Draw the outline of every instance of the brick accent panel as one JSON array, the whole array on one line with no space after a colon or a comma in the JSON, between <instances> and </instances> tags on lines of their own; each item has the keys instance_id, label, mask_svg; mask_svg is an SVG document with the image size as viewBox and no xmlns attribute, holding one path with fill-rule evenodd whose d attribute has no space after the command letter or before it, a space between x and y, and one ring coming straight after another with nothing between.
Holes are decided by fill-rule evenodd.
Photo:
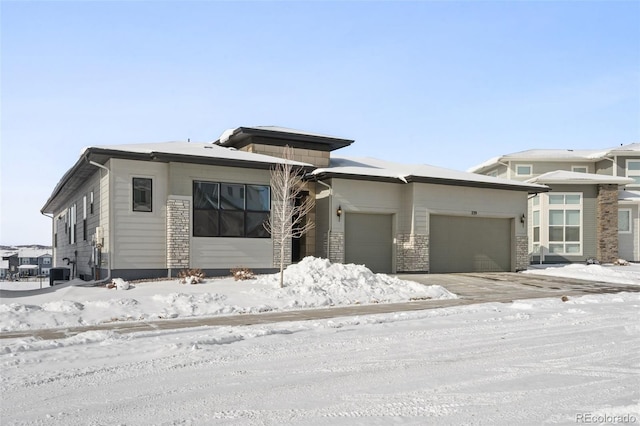
<instances>
[{"instance_id":1,"label":"brick accent panel","mask_svg":"<svg viewBox=\"0 0 640 426\"><path fill-rule=\"evenodd\" d=\"M528 249L528 236L516 236L516 271L521 271L527 269L530 263Z\"/></svg>"},{"instance_id":2,"label":"brick accent panel","mask_svg":"<svg viewBox=\"0 0 640 426\"><path fill-rule=\"evenodd\" d=\"M190 200L186 199L168 199L167 204L167 268L181 270L189 267L190 261Z\"/></svg>"},{"instance_id":3,"label":"brick accent panel","mask_svg":"<svg viewBox=\"0 0 640 426\"><path fill-rule=\"evenodd\" d=\"M427 235L405 234L396 234L397 243L396 254L396 270L399 272L429 272L429 238Z\"/></svg>"},{"instance_id":4,"label":"brick accent panel","mask_svg":"<svg viewBox=\"0 0 640 426\"><path fill-rule=\"evenodd\" d=\"M596 255L598 260L603 263L615 262L618 258L618 185L604 184L598 186L596 217L597 227L596 233L597 245Z\"/></svg>"}]
</instances>

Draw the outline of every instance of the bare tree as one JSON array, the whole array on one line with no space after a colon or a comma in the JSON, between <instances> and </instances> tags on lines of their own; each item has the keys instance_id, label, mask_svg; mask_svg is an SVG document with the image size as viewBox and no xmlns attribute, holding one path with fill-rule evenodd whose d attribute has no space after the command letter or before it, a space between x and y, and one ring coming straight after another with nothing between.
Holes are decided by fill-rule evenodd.
<instances>
[{"instance_id":1,"label":"bare tree","mask_svg":"<svg viewBox=\"0 0 640 426\"><path fill-rule=\"evenodd\" d=\"M281 289L283 285L283 275L285 260L285 247L290 243L292 238L299 238L305 234L314 227L314 222L306 220L307 214L311 212L314 207L314 200L310 197L304 197L303 171L301 167L292 164L293 151L289 146L285 146L283 156L285 162L274 166L271 170L271 192L272 202L271 213L264 226L271 234L274 241L279 247L280 278L279 283Z\"/></svg>"}]
</instances>

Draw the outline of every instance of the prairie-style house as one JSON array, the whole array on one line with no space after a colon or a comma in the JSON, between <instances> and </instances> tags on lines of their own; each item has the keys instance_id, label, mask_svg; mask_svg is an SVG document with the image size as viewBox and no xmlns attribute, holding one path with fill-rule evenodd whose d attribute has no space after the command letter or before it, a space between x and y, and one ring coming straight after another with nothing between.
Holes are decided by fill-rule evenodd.
<instances>
[{"instance_id":1,"label":"prairie-style house","mask_svg":"<svg viewBox=\"0 0 640 426\"><path fill-rule=\"evenodd\" d=\"M257 272L274 271L279 251L263 224L271 209L270 169L282 160L284 146L292 147L294 164L303 170L306 189L304 196L315 199L315 210L305 218L314 222L316 227L301 239L294 239L285 247L289 263L310 255L327 258L334 262L365 264L376 272L424 272L513 271L525 269L529 263L527 231L527 197L547 191L547 186L429 166L401 164L367 158L336 157L333 152L352 144L353 140L278 127L240 127L227 131L214 143L176 142L86 147L73 167L64 175L41 210L52 218L52 235L55 267L72 263L77 276L87 279L160 277L174 275L184 268L201 268L207 275L228 274L230 268L245 266Z\"/></svg>"},{"instance_id":2,"label":"prairie-style house","mask_svg":"<svg viewBox=\"0 0 640 426\"><path fill-rule=\"evenodd\" d=\"M545 184L552 191L531 196L528 204L528 223L529 249L535 262L574 262L595 259L601 262L613 262L620 258L630 261L640 262L640 142L602 150L537 149L499 156L467 171L484 175L531 183Z\"/></svg>"}]
</instances>

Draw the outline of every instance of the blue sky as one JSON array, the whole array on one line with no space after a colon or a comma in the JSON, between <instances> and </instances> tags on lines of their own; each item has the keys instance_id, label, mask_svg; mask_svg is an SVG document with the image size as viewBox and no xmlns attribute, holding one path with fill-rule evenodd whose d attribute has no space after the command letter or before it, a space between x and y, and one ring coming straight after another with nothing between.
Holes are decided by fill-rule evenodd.
<instances>
[{"instance_id":1,"label":"blue sky","mask_svg":"<svg viewBox=\"0 0 640 426\"><path fill-rule=\"evenodd\" d=\"M494 156L534 148L603 148L640 141L640 1L492 2L319 2L111 1L45 2L1 1L0 5L1 57L0 244L51 244L50 220L38 213L61 176L76 162L83 146L186 140L205 142L215 140L225 129L238 126L277 125L355 139L354 145L338 152L344 155L374 157L409 163L423 163L463 170Z\"/></svg>"}]
</instances>

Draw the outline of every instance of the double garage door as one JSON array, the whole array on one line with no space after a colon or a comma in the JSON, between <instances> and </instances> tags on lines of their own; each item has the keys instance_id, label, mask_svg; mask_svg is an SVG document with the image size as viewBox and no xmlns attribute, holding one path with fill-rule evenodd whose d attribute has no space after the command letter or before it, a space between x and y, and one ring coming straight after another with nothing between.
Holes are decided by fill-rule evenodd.
<instances>
[{"instance_id":1,"label":"double garage door","mask_svg":"<svg viewBox=\"0 0 640 426\"><path fill-rule=\"evenodd\" d=\"M431 273L474 272L494 272L511 271L511 247L512 223L510 219L431 215L430 222L429 260ZM345 259L347 263L364 264L374 272L387 273L393 272L393 237L392 216L383 214L369 214L347 213L345 217Z\"/></svg>"},{"instance_id":2,"label":"double garage door","mask_svg":"<svg viewBox=\"0 0 640 426\"><path fill-rule=\"evenodd\" d=\"M502 272L511 271L511 240L512 228L512 219L487 218L431 215L430 220L430 273L470 272Z\"/></svg>"}]
</instances>

